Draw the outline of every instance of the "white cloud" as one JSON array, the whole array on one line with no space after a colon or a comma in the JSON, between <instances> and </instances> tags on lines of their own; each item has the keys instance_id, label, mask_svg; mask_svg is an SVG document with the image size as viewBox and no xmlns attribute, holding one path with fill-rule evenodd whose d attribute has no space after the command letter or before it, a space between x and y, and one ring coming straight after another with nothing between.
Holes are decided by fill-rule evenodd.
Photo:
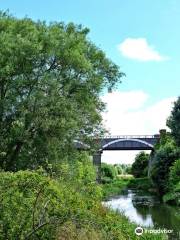
<instances>
[{"instance_id":1,"label":"white cloud","mask_svg":"<svg viewBox=\"0 0 180 240\"><path fill-rule=\"evenodd\" d=\"M177 99L174 97L163 99L153 104L154 105L147 106L147 100L150 98L146 92L140 91L121 92L115 91L117 92L108 93L101 98L107 105L107 111L103 114L103 118L105 127L109 130L112 135L152 135L158 133L160 129L167 129L166 124L166 120L170 114L172 107L172 103ZM113 163L119 160L122 162L131 162L135 155L134 152L126 152L103 152L103 161L109 161Z\"/></svg>"},{"instance_id":2,"label":"white cloud","mask_svg":"<svg viewBox=\"0 0 180 240\"><path fill-rule=\"evenodd\" d=\"M128 58L137 60L142 61L163 61L168 59L167 57L163 56L162 56L155 50L153 46L149 45L146 39L144 38L126 38L122 43L118 45L118 49L122 55Z\"/></svg>"}]
</instances>

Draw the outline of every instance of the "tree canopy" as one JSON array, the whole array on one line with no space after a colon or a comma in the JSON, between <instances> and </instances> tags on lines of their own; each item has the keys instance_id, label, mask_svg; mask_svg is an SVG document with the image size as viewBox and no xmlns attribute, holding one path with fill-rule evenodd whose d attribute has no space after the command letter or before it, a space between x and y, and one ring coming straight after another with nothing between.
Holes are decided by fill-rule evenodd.
<instances>
[{"instance_id":1,"label":"tree canopy","mask_svg":"<svg viewBox=\"0 0 180 240\"><path fill-rule=\"evenodd\" d=\"M0 13L0 125L0 167L6 170L19 170L17 169L35 168L39 165L45 165L49 162L55 162L69 153L74 139L79 139L87 142L89 136L100 134L102 131L100 112L104 109L104 105L100 100L99 95L105 87L109 89L113 88L123 75L120 71L118 66L113 63L105 56L104 52L94 45L89 39L87 35L89 31L87 28L71 23L67 24L56 22L48 24L39 21L35 22L28 18L18 19L6 13Z\"/></svg>"},{"instance_id":2,"label":"tree canopy","mask_svg":"<svg viewBox=\"0 0 180 240\"><path fill-rule=\"evenodd\" d=\"M140 153L136 155L135 160L136 161L132 164L131 173L136 177L146 177L147 175L148 164L149 154L148 154L143 151L141 152Z\"/></svg>"},{"instance_id":3,"label":"tree canopy","mask_svg":"<svg viewBox=\"0 0 180 240\"><path fill-rule=\"evenodd\" d=\"M172 138L167 138L165 143L160 145L159 149L157 149L153 158L153 162L151 172L151 178L153 181L155 185L158 190L159 194L161 195L165 194L168 190L168 181L170 169L171 167L174 163L180 156L180 152L179 148L177 148Z\"/></svg>"},{"instance_id":4,"label":"tree canopy","mask_svg":"<svg viewBox=\"0 0 180 240\"><path fill-rule=\"evenodd\" d=\"M171 130L172 135L174 138L178 146L180 147L180 95L177 100L174 104L174 106L172 110L171 114L168 120L167 121L167 125Z\"/></svg>"}]
</instances>

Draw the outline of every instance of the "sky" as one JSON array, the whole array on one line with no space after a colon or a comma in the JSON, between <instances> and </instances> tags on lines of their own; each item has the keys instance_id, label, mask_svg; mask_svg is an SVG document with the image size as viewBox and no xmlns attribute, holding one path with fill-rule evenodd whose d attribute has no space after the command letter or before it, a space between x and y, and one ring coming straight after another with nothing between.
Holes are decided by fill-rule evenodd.
<instances>
[{"instance_id":1,"label":"sky","mask_svg":"<svg viewBox=\"0 0 180 240\"><path fill-rule=\"evenodd\" d=\"M8 9L10 13L19 18L27 16L35 20L44 20L48 22L55 21L72 22L90 28L89 39L102 49L110 59L120 67L121 71L127 75L112 93L106 93L100 98L107 103L107 109L103 116L103 121L105 126L112 135L133 134L153 134L158 133L159 129L166 128L166 120L170 113L174 102L180 94L180 52L179 48L180 38L180 0L160 0L156 1L148 0L85 0L50 0L52 1L36 0L27 1L21 0L0 0L0 9L4 11ZM103 153L102 160L109 163L132 163L136 153L132 152L107 152Z\"/></svg>"}]
</instances>

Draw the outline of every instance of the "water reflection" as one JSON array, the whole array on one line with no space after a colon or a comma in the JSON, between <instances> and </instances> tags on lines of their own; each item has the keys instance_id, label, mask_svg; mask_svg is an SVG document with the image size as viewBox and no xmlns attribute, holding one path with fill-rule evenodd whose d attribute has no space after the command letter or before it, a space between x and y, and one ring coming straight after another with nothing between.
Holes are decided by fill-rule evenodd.
<instances>
[{"instance_id":1,"label":"water reflection","mask_svg":"<svg viewBox=\"0 0 180 240\"><path fill-rule=\"evenodd\" d=\"M117 210L124 213L131 221L136 223L138 225L145 227L167 229L172 229L174 232L174 237L178 235L177 234L180 230L180 210L179 208L160 203L158 199L154 197L150 196L144 195L138 192L134 192L130 190L127 191L129 192L124 193L124 194L117 197L113 198L103 204L107 205L105 206L110 206L112 209ZM168 239L178 239L176 238L171 238L171 237Z\"/></svg>"}]
</instances>

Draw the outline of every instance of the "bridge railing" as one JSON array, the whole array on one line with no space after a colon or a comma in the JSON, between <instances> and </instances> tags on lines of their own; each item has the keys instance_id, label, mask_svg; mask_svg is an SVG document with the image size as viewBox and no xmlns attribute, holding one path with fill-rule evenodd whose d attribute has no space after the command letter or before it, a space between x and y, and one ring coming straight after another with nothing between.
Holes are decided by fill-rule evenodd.
<instances>
[{"instance_id":1,"label":"bridge railing","mask_svg":"<svg viewBox=\"0 0 180 240\"><path fill-rule=\"evenodd\" d=\"M119 139L123 138L121 139L139 139L143 138L141 139L152 138L150 139L155 138L160 138L160 135L158 134L154 134L156 135L106 135L103 137L101 138L104 139L115 139L113 138L118 139L119 137Z\"/></svg>"}]
</instances>

